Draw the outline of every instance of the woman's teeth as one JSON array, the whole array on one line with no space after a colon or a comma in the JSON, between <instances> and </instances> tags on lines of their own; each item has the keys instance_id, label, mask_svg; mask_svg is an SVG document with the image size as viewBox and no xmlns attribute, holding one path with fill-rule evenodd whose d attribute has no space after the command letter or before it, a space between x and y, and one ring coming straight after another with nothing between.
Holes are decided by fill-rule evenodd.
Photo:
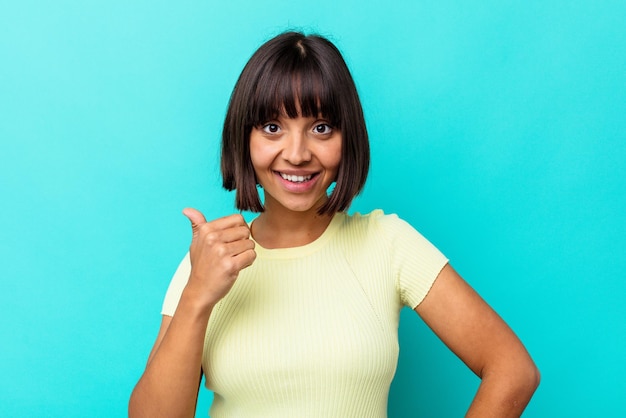
<instances>
[{"instance_id":1,"label":"woman's teeth","mask_svg":"<svg viewBox=\"0 0 626 418\"><path fill-rule=\"evenodd\" d=\"M283 174L285 173L280 173L281 177L286 180L292 182L297 182L299 183L310 180L312 177L312 175L302 176Z\"/></svg>"}]
</instances>

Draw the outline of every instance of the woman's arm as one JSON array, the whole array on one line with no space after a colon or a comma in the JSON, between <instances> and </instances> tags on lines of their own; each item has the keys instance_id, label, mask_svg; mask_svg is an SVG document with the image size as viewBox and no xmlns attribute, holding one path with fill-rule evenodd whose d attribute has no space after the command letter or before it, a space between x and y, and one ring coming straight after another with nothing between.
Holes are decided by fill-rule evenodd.
<instances>
[{"instance_id":1,"label":"woman's arm","mask_svg":"<svg viewBox=\"0 0 626 418\"><path fill-rule=\"evenodd\" d=\"M414 309L435 333L481 380L478 391L465 417L519 417L530 400L540 381L540 374L532 359L521 342L504 321L487 304L456 272L450 265L446 265L439 275L425 299Z\"/></svg>"},{"instance_id":2,"label":"woman's arm","mask_svg":"<svg viewBox=\"0 0 626 418\"><path fill-rule=\"evenodd\" d=\"M129 402L129 418L150 417L182 417L189 418L194 416L201 375L201 360L205 333L208 317L204 320L205 315L194 313L193 308L187 307L183 300L186 296L184 291L175 317L163 316L161 326L155 343L150 354L145 371L134 389Z\"/></svg>"},{"instance_id":3,"label":"woman's arm","mask_svg":"<svg viewBox=\"0 0 626 418\"><path fill-rule=\"evenodd\" d=\"M235 215L208 222L200 212L187 208L184 213L191 220L193 233L192 243L190 247L191 272L173 317L163 316L161 327L144 372L132 393L129 404L129 418L151 417L189 418L194 416L201 376L202 355L207 324L213 308L218 301L226 295L233 285L240 270L250 265L255 259L254 242L249 239L250 233L246 223L240 215Z\"/></svg>"}]
</instances>

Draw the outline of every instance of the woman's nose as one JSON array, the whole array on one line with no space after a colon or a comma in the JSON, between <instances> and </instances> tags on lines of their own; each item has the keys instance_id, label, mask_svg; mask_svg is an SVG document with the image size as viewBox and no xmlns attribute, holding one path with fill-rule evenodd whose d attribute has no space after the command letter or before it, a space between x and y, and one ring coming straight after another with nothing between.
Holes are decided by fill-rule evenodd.
<instances>
[{"instance_id":1,"label":"woman's nose","mask_svg":"<svg viewBox=\"0 0 626 418\"><path fill-rule=\"evenodd\" d=\"M286 139L283 151L283 158L291 164L294 165L301 165L311 161L311 153L309 148L307 139L305 134L301 133L290 133Z\"/></svg>"}]
</instances>

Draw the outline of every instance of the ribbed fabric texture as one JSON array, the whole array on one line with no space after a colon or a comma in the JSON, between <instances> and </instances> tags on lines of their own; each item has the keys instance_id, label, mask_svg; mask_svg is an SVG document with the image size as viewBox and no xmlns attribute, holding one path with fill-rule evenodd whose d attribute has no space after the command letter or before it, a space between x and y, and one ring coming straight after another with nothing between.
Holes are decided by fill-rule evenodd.
<instances>
[{"instance_id":1,"label":"ribbed fabric texture","mask_svg":"<svg viewBox=\"0 0 626 418\"><path fill-rule=\"evenodd\" d=\"M266 249L256 244L257 258L252 266L242 271L228 295L216 305L208 324L204 347L203 366L208 388L214 392L214 401L210 411L211 418L234 417L377 417L386 417L388 392L396 367L399 350L397 336L400 309L405 305L414 308L424 298L447 259L411 226L394 215L384 215L379 209L366 216L337 213L321 238L305 246L285 249ZM163 307L163 315L173 315L190 270L187 255L172 279Z\"/></svg>"}]
</instances>

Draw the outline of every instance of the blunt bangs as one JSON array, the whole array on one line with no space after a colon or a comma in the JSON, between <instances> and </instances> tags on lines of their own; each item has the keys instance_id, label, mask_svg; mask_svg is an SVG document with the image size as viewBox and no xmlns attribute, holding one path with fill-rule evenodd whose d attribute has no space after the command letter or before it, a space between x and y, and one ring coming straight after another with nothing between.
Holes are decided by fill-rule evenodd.
<instances>
[{"instance_id":1,"label":"blunt bangs","mask_svg":"<svg viewBox=\"0 0 626 418\"><path fill-rule=\"evenodd\" d=\"M236 191L236 208L259 213L264 210L258 194L256 177L250 156L249 140L252 129L283 116L294 118L299 117L322 117L342 133L342 155L335 185L327 202L318 210L319 214L330 214L347 209L353 198L363 189L369 168L369 142L362 109L354 81L340 52L329 40L316 35L307 36L298 32L286 32L266 42L253 54L240 75L231 96L222 133L221 168L224 189Z\"/></svg>"},{"instance_id":2,"label":"blunt bangs","mask_svg":"<svg viewBox=\"0 0 626 418\"><path fill-rule=\"evenodd\" d=\"M275 119L282 114L292 119L299 116L308 117L325 117L336 129L341 129L341 111L337 94L339 86L332 85L332 81L322 75L322 70L314 58L309 55L302 56L299 50L294 48L278 58L261 76L249 103L248 112L244 121L245 126L255 127Z\"/></svg>"}]
</instances>

